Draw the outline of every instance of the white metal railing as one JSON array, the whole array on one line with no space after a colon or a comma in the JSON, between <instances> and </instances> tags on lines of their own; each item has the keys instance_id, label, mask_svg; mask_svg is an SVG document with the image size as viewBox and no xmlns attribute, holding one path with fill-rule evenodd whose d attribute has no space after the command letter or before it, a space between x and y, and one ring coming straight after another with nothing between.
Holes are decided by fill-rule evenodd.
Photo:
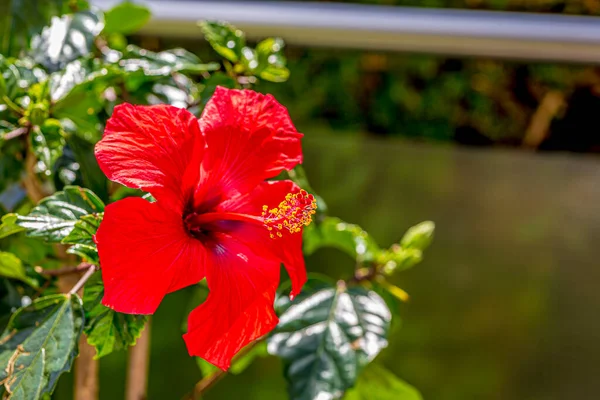
<instances>
[{"instance_id":1,"label":"white metal railing","mask_svg":"<svg viewBox=\"0 0 600 400\"><path fill-rule=\"evenodd\" d=\"M344 47L470 56L484 56L521 59L600 63L600 17L592 17L521 13L377 6L354 4L271 1L221 1L141 0L152 10L153 19L140 33L169 36L197 37L201 33L195 22L199 20L227 20L247 32L250 37L281 36L289 43L310 46ZM116 0L92 0L93 4L102 8L107 8L120 2Z\"/></svg>"}]
</instances>

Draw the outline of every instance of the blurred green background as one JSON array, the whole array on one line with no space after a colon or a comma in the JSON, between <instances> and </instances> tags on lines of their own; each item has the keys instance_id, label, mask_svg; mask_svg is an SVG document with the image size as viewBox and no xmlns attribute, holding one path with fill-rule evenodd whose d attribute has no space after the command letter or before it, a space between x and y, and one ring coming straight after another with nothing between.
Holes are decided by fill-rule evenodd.
<instances>
[{"instance_id":1,"label":"blurred green background","mask_svg":"<svg viewBox=\"0 0 600 400\"><path fill-rule=\"evenodd\" d=\"M383 247L397 241L406 228L422 220L436 221L436 237L421 266L399 275L395 283L409 292L412 300L401 307L402 323L396 322L388 348L379 356L385 366L419 389L426 399L447 400L494 399L554 400L596 398L600 388L597 377L600 369L600 297L597 292L600 224L600 170L596 156L584 154L600 150L597 117L600 107L600 70L594 66L456 58L367 51L289 47L286 53L292 78L285 84L260 83L255 89L274 94L288 109L299 130L305 133L305 168L315 190L327 201L333 215L365 227ZM161 324L153 324L149 399L169 399L187 393L201 376L194 360L189 358L180 334L192 291L186 290L169 295L154 318ZM210 391L206 399L285 399L285 384L278 359L264 357L240 375L227 377ZM600 14L600 1L411 0L401 1L361 1L367 3L583 14ZM101 359L101 399L121 399L125 382L125 352ZM352 261L337 250L322 250L307 259L308 271L348 277L353 270ZM152 37L132 38L152 51L182 45L209 61L216 57L198 34L198 39L180 40ZM60 382L55 399L69 399L72 383L66 378ZM531 127L534 117L546 122L546 129ZM552 153L532 150L561 150Z\"/></svg>"}]
</instances>

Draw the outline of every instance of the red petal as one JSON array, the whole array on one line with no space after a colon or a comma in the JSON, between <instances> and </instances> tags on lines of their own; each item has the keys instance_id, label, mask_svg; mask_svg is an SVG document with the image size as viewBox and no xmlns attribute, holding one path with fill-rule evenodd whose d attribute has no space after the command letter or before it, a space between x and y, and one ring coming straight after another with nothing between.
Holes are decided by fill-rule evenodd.
<instances>
[{"instance_id":1,"label":"red petal","mask_svg":"<svg viewBox=\"0 0 600 400\"><path fill-rule=\"evenodd\" d=\"M265 227L248 224L238 224L233 226L230 233L253 249L257 253L269 258L269 253L283 263L292 281L291 297L297 296L307 279L305 264L302 249L302 232L287 234L280 238L271 239L269 233ZM230 199L222 203L219 208L223 211L237 212L252 215L261 215L263 205L267 205L269 209L276 207L285 197L289 193L295 194L302 189L290 180L263 182L248 194Z\"/></svg>"},{"instance_id":2,"label":"red petal","mask_svg":"<svg viewBox=\"0 0 600 400\"><path fill-rule=\"evenodd\" d=\"M203 138L196 118L186 110L167 105L137 106L125 103L115 107L112 117L107 122L103 138L96 146L95 153L100 166L108 178L131 188L138 188L152 193L154 197L180 209L186 196L197 183L200 163L204 146Z\"/></svg>"},{"instance_id":3,"label":"red petal","mask_svg":"<svg viewBox=\"0 0 600 400\"><path fill-rule=\"evenodd\" d=\"M263 180L275 176L285 169L289 170L302 161L302 153L300 140L303 135L296 130L292 123L287 110L270 95L265 95L249 90L232 90L218 87L204 110L200 122L208 148L202 163L200 178L201 185L196 197L196 205L206 202L216 203L225 198L250 191Z\"/></svg>"},{"instance_id":4,"label":"red petal","mask_svg":"<svg viewBox=\"0 0 600 400\"><path fill-rule=\"evenodd\" d=\"M263 259L257 256L245 246L226 235L219 235L219 242L209 247L207 262L207 281L210 291L208 299L191 313L188 320L188 332L183 336L191 356L199 356L224 370L229 368L232 357L244 346L272 330L279 321L273 309L274 298L279 279L279 263Z\"/></svg>"},{"instance_id":5,"label":"red petal","mask_svg":"<svg viewBox=\"0 0 600 400\"><path fill-rule=\"evenodd\" d=\"M205 251L200 242L188 236L183 229L180 216L157 203L152 203L140 198L128 198L106 206L104 218L96 235L105 290L103 304L119 312L138 314L153 314L166 293L199 282L204 276L204 265Z\"/></svg>"}]
</instances>

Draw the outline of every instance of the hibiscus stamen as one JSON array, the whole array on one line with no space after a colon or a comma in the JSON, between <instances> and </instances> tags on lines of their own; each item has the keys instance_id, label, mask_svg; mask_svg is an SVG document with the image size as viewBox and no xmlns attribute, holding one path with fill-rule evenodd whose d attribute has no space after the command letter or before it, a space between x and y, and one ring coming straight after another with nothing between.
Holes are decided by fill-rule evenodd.
<instances>
[{"instance_id":1,"label":"hibiscus stamen","mask_svg":"<svg viewBox=\"0 0 600 400\"><path fill-rule=\"evenodd\" d=\"M297 193L288 193L283 201L276 207L271 209L266 205L263 206L262 217L265 225L270 232L270 237L273 238L277 237L281 238L283 236L282 232L296 233L301 231L303 226L308 226L312 221L312 216L315 214L317 206L316 201L313 195L308 193L304 189Z\"/></svg>"}]
</instances>

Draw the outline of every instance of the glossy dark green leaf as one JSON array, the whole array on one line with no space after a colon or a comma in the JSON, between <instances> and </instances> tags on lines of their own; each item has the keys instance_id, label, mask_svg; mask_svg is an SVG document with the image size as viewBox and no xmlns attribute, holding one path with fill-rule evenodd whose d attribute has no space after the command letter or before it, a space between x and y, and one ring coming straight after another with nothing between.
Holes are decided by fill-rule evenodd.
<instances>
[{"instance_id":1,"label":"glossy dark green leaf","mask_svg":"<svg viewBox=\"0 0 600 400\"><path fill-rule=\"evenodd\" d=\"M18 257L11 253L5 252L0 251L0 277L15 279L19 280L32 286L37 286L37 282L26 275L26 272L21 260Z\"/></svg>"},{"instance_id":2,"label":"glossy dark green leaf","mask_svg":"<svg viewBox=\"0 0 600 400\"><path fill-rule=\"evenodd\" d=\"M285 371L290 398L296 400L339 399L347 389L353 386L360 372L387 344L387 336L391 318L391 314L382 298L372 291L359 287L348 287L341 281L336 288L324 288L303 293L293 303L283 297L279 299L278 309L283 310L279 323L269 340L268 347L269 352L284 359Z\"/></svg>"},{"instance_id":3,"label":"glossy dark green leaf","mask_svg":"<svg viewBox=\"0 0 600 400\"><path fill-rule=\"evenodd\" d=\"M118 4L109 10L105 12L105 23L104 34L120 33L126 35L134 33L147 23L151 17L151 12L147 7L127 1Z\"/></svg>"},{"instance_id":4,"label":"glossy dark green leaf","mask_svg":"<svg viewBox=\"0 0 600 400\"><path fill-rule=\"evenodd\" d=\"M83 323L83 310L79 296L59 294L36 299L31 305L19 309L11 318L6 329L0 338L0 365L6 366L0 372L0 379L4 384L0 388L0 395L15 400L33 400L52 393L61 374L70 370L78 351L78 345Z\"/></svg>"},{"instance_id":5,"label":"glossy dark green leaf","mask_svg":"<svg viewBox=\"0 0 600 400\"><path fill-rule=\"evenodd\" d=\"M380 250L378 246L375 242L360 226L347 223L335 217L326 217L318 223L314 223L305 228L303 236L304 242L304 253L311 254L321 247L334 247L343 251L359 262L368 262L374 260Z\"/></svg>"},{"instance_id":6,"label":"glossy dark green leaf","mask_svg":"<svg viewBox=\"0 0 600 400\"><path fill-rule=\"evenodd\" d=\"M256 45L256 52L258 65L256 71L261 79L273 82L285 82L289 77L290 73L286 66L286 60L283 54L283 49L285 45L284 41L280 38L267 38Z\"/></svg>"},{"instance_id":7,"label":"glossy dark green leaf","mask_svg":"<svg viewBox=\"0 0 600 400\"><path fill-rule=\"evenodd\" d=\"M75 224L69 235L62 240L62 243L74 245L67 250L68 253L78 255L86 261L94 264L99 265L99 260L97 248L93 238L99 227L103 217L103 213L96 214L91 214L83 216Z\"/></svg>"},{"instance_id":8,"label":"glossy dark green leaf","mask_svg":"<svg viewBox=\"0 0 600 400\"><path fill-rule=\"evenodd\" d=\"M208 71L212 71L219 68L218 63L202 63L200 59L192 53L184 49L180 48L162 51L157 53L133 45L129 45L118 64L127 72L133 72L140 71L145 75L151 77L161 77L168 76L175 72L191 74L196 74Z\"/></svg>"},{"instance_id":9,"label":"glossy dark green leaf","mask_svg":"<svg viewBox=\"0 0 600 400\"><path fill-rule=\"evenodd\" d=\"M26 216L18 216L17 224L26 229L28 236L40 238L50 242L59 242L69 235L72 230L79 219L84 216L90 214L98 213L104 211L104 204L94 193L87 189L75 186L66 186L64 190L44 199Z\"/></svg>"},{"instance_id":10,"label":"glossy dark green leaf","mask_svg":"<svg viewBox=\"0 0 600 400\"><path fill-rule=\"evenodd\" d=\"M87 338L89 344L94 346L97 351L96 358L100 358L114 351L125 349L134 344L141 334L148 319L148 316L142 315L134 315L119 313L112 310L102 305L101 301L104 294L104 288L99 271L90 280L86 286L83 299L86 318L85 331Z\"/></svg>"},{"instance_id":11,"label":"glossy dark green leaf","mask_svg":"<svg viewBox=\"0 0 600 400\"><path fill-rule=\"evenodd\" d=\"M413 387L397 377L391 372L383 367L373 363L368 366L361 374L354 388L348 391L343 400L422 400L420 393Z\"/></svg>"},{"instance_id":12,"label":"glossy dark green leaf","mask_svg":"<svg viewBox=\"0 0 600 400\"><path fill-rule=\"evenodd\" d=\"M33 38L31 44L32 52L32 56L37 62L45 67L52 72L57 71L63 68L70 62L82 56L86 56L92 51L94 39L102 30L104 26L103 15L97 11L82 11L74 14L64 15L62 18L54 17L50 26L46 27L41 33Z\"/></svg>"},{"instance_id":13,"label":"glossy dark green leaf","mask_svg":"<svg viewBox=\"0 0 600 400\"><path fill-rule=\"evenodd\" d=\"M245 36L242 31L227 23L223 22L212 22L204 21L200 23L200 25L206 39L216 52L228 60L235 63L242 58L242 51L245 46Z\"/></svg>"}]
</instances>

